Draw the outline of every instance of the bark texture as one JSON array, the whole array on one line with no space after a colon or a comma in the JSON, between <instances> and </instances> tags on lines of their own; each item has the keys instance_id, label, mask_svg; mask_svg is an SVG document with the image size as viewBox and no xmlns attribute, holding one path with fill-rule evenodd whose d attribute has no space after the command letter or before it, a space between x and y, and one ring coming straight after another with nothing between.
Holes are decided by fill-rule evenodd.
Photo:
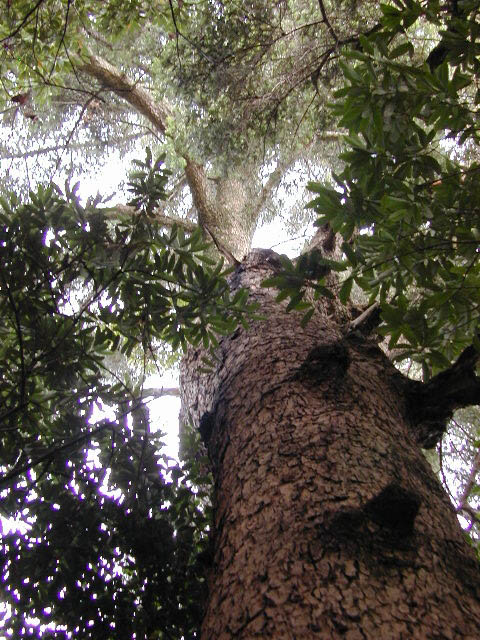
<instances>
[{"instance_id":1,"label":"bark texture","mask_svg":"<svg viewBox=\"0 0 480 640\"><path fill-rule=\"evenodd\" d=\"M249 286L261 304L266 320L222 340L218 367L209 374L199 373L201 352L191 351L184 360L182 375L183 399L207 444L215 481L214 557L209 584L210 593L202 630L202 640L262 638L290 639L470 639L479 638L480 588L478 565L458 526L454 510L417 444L414 425L409 415L408 385L377 346L358 334L343 336L333 307L322 307L305 329L300 326L298 314L288 314L275 302L273 293L258 286L276 264L274 252L256 251L235 272L233 286Z\"/></svg>"}]
</instances>

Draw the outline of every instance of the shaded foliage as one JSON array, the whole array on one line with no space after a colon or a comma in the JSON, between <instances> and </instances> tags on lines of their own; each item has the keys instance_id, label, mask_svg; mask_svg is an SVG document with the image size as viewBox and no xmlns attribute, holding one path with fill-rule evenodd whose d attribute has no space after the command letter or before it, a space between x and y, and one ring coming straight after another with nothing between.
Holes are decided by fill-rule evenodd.
<instances>
[{"instance_id":1,"label":"shaded foliage","mask_svg":"<svg viewBox=\"0 0 480 640\"><path fill-rule=\"evenodd\" d=\"M447 366L467 346L475 341L479 318L480 263L479 258L480 222L477 150L478 92L478 9L473 4L463 15L463 29L458 28L446 60L434 70L421 61L412 65L414 48L410 38L420 26L416 21L439 23L434 4L425 12L420 3L407 3L404 8L383 7L383 27L367 38L360 38L360 48L346 51L342 67L345 77L345 87L337 91L333 111L342 127L349 132L345 139L347 149L340 155L345 165L339 175L334 175L335 187L312 182L309 187L317 196L310 204L319 216L317 226L327 224L343 237L344 262L331 267L349 272L339 291L340 298L347 302L354 282L364 290L371 304L378 300L381 307L381 332L389 337L389 349L397 349L395 357L399 360L409 357L422 364L425 378ZM298 281L312 281L317 288L325 284L311 273L311 266L300 262L295 266ZM289 293L288 270L276 282L285 292ZM466 147L473 159L467 163Z\"/></svg>"},{"instance_id":2,"label":"shaded foliage","mask_svg":"<svg viewBox=\"0 0 480 640\"><path fill-rule=\"evenodd\" d=\"M2 539L4 598L12 610L5 629L20 637L28 631L39 634L38 625L54 620L59 629L51 637L68 633L84 638L146 638L193 637L200 616L203 588L202 567L196 563L197 554L208 545L208 493L200 489L199 461L183 469L163 455L161 434L152 430L141 384L131 387L107 367L107 357L118 350L128 355L139 345L149 358L155 357L156 344L167 341L174 347L202 341L206 347L217 344L215 334L233 330L249 311L243 290L231 299L222 263L212 264L199 230L187 236L175 228L167 235L147 215L160 198L165 198L168 173L149 153L132 177L131 187L137 209L120 222L107 220L100 197L82 206L74 188L63 195L52 186L32 194L24 204L13 195L2 200L0 236L1 280L0 408L2 516L15 519L14 530Z\"/></svg>"}]
</instances>

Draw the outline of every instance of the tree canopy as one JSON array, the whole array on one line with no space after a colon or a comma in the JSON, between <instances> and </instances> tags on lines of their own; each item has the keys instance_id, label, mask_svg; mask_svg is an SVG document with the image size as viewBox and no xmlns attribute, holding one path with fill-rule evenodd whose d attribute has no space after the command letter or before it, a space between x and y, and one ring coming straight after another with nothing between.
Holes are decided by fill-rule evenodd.
<instances>
[{"instance_id":1,"label":"tree canopy","mask_svg":"<svg viewBox=\"0 0 480 640\"><path fill-rule=\"evenodd\" d=\"M312 249L297 261L285 257L274 284L306 322L314 311L307 290L354 305L376 323L390 355L426 381L451 365L472 343L477 350L480 298L478 178L479 20L477 3L400 0L378 7L364 2L170 2L27 1L8 3L0 34L2 46L2 154L6 165L0 214L2 377L0 385L2 514L16 524L3 538L4 632L15 637L150 638L196 638L205 586L202 564L208 562L209 484L199 440L184 415L184 447L189 459L180 464L162 454L162 436L150 423L147 398L156 391L144 388L148 371L173 363L180 348L202 342L213 359L217 338L255 315L245 290L230 295L227 266L242 260L229 239L243 234L241 246L247 251L257 224L279 214L293 217L292 231L316 218L316 224L342 236L342 253L329 260ZM456 507L468 520L473 542L478 542L478 414L466 409L440 450L442 470L456 475ZM104 193L85 202L71 179L96 171L114 148L122 157L144 138L152 148L130 173L128 203L112 204ZM302 192L297 208L283 195L286 211L278 212L282 190L301 173L310 177L309 210ZM478 402L478 384L451 392ZM62 190L54 183L68 178Z\"/></svg>"}]
</instances>

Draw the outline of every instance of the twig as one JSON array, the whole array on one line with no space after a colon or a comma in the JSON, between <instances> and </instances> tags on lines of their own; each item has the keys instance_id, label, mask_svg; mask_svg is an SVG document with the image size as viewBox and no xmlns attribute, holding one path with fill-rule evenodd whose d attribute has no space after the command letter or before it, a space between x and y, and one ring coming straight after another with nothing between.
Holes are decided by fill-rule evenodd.
<instances>
[{"instance_id":1,"label":"twig","mask_svg":"<svg viewBox=\"0 0 480 640\"><path fill-rule=\"evenodd\" d=\"M80 114L75 122L73 127L68 136L62 151L57 161L52 177L53 178L59 167L64 153L68 147L73 136L83 118L83 116L91 102L96 99L97 95L101 92L101 88L97 93L97 94L92 96L86 101L81 110Z\"/></svg>"},{"instance_id":2,"label":"twig","mask_svg":"<svg viewBox=\"0 0 480 640\"><path fill-rule=\"evenodd\" d=\"M337 45L339 44L339 40L329 20L322 0L318 0L319 7L322 15L323 20L335 41Z\"/></svg>"},{"instance_id":3,"label":"twig","mask_svg":"<svg viewBox=\"0 0 480 640\"><path fill-rule=\"evenodd\" d=\"M67 4L65 16L64 25L60 41L55 54L50 71L49 76L51 76L54 70L58 57L59 52L64 42L65 37L68 24L68 21L71 3L72 0L67 0Z\"/></svg>"},{"instance_id":4,"label":"twig","mask_svg":"<svg viewBox=\"0 0 480 640\"><path fill-rule=\"evenodd\" d=\"M181 57L180 58L179 45L179 35L181 35L177 25L173 7L172 2L172 0L169 0L169 5L173 23L175 28L176 46L177 56L179 64L180 70L182 70Z\"/></svg>"},{"instance_id":5,"label":"twig","mask_svg":"<svg viewBox=\"0 0 480 640\"><path fill-rule=\"evenodd\" d=\"M226 257L229 262L237 266L240 264L240 261L236 259L230 251L223 245L218 241L213 233L206 224L202 224L204 228L210 236L217 249L222 255Z\"/></svg>"},{"instance_id":6,"label":"twig","mask_svg":"<svg viewBox=\"0 0 480 640\"><path fill-rule=\"evenodd\" d=\"M179 58L178 43L178 36L180 36L193 47L211 64L215 64L215 61L205 54L200 47L193 42L179 30L177 25L171 0L169 0L169 4L171 13L172 14L172 18L176 32L177 43L177 55ZM179 60L180 63L180 57Z\"/></svg>"},{"instance_id":7,"label":"twig","mask_svg":"<svg viewBox=\"0 0 480 640\"><path fill-rule=\"evenodd\" d=\"M456 511L466 511L467 503L468 498L472 490L473 486L475 482L476 476L480 469L480 448L476 454L473 461L472 467L463 491L460 498Z\"/></svg>"},{"instance_id":8,"label":"twig","mask_svg":"<svg viewBox=\"0 0 480 640\"><path fill-rule=\"evenodd\" d=\"M60 150L59 149L59 145L41 148L22 152L14 153L8 155L2 154L3 160L10 160L28 158L34 157ZM74 151L87 148L91 149L95 143L89 142L77 143L69 146L69 151ZM137 140L147 135L147 132L139 132L125 137L122 142L128 142ZM104 141L99 141L98 147L102 148L108 145L108 143ZM61 145L60 148L64 149L66 145ZM1 116L4 112L0 112ZM11 110L10 108L5 111Z\"/></svg>"}]
</instances>

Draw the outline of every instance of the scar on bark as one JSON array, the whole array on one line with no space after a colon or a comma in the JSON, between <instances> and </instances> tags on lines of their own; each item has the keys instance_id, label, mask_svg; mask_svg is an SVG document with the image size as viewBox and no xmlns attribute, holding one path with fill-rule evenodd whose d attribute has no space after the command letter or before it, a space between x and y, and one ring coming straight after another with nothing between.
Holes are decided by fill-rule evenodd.
<instances>
[{"instance_id":1,"label":"scar on bark","mask_svg":"<svg viewBox=\"0 0 480 640\"><path fill-rule=\"evenodd\" d=\"M387 537L391 545L395 546L397 541L407 538L413 534L415 521L422 501L415 493L402 487L397 482L392 482L385 487L364 505L358 508L343 509L335 513L328 527L328 531L337 538L358 538L361 529L362 535L366 535L366 525L369 521L375 523L379 528L379 532Z\"/></svg>"},{"instance_id":2,"label":"scar on bark","mask_svg":"<svg viewBox=\"0 0 480 640\"><path fill-rule=\"evenodd\" d=\"M425 383L411 380L406 380L407 416L410 421L416 441L424 448L434 448L441 438L446 429L447 424L456 409L480 403L480 378L476 374L476 368L480 354L473 345L465 349L454 364Z\"/></svg>"},{"instance_id":3,"label":"scar on bark","mask_svg":"<svg viewBox=\"0 0 480 640\"><path fill-rule=\"evenodd\" d=\"M294 375L292 379L318 384L326 380L334 380L338 381L344 378L350 364L350 357L348 349L341 340L330 344L319 345L310 350L306 358Z\"/></svg>"},{"instance_id":4,"label":"scar on bark","mask_svg":"<svg viewBox=\"0 0 480 640\"><path fill-rule=\"evenodd\" d=\"M400 537L404 537L413 534L414 522L420 507L420 500L418 496L412 492L407 490L396 484L392 483L386 487L376 496L369 501L364 507L364 511L372 520L381 526L394 532Z\"/></svg>"},{"instance_id":5,"label":"scar on bark","mask_svg":"<svg viewBox=\"0 0 480 640\"><path fill-rule=\"evenodd\" d=\"M213 429L215 420L215 416L213 412L206 411L203 415L200 420L199 429L200 434L205 445L208 449L208 446Z\"/></svg>"}]
</instances>

